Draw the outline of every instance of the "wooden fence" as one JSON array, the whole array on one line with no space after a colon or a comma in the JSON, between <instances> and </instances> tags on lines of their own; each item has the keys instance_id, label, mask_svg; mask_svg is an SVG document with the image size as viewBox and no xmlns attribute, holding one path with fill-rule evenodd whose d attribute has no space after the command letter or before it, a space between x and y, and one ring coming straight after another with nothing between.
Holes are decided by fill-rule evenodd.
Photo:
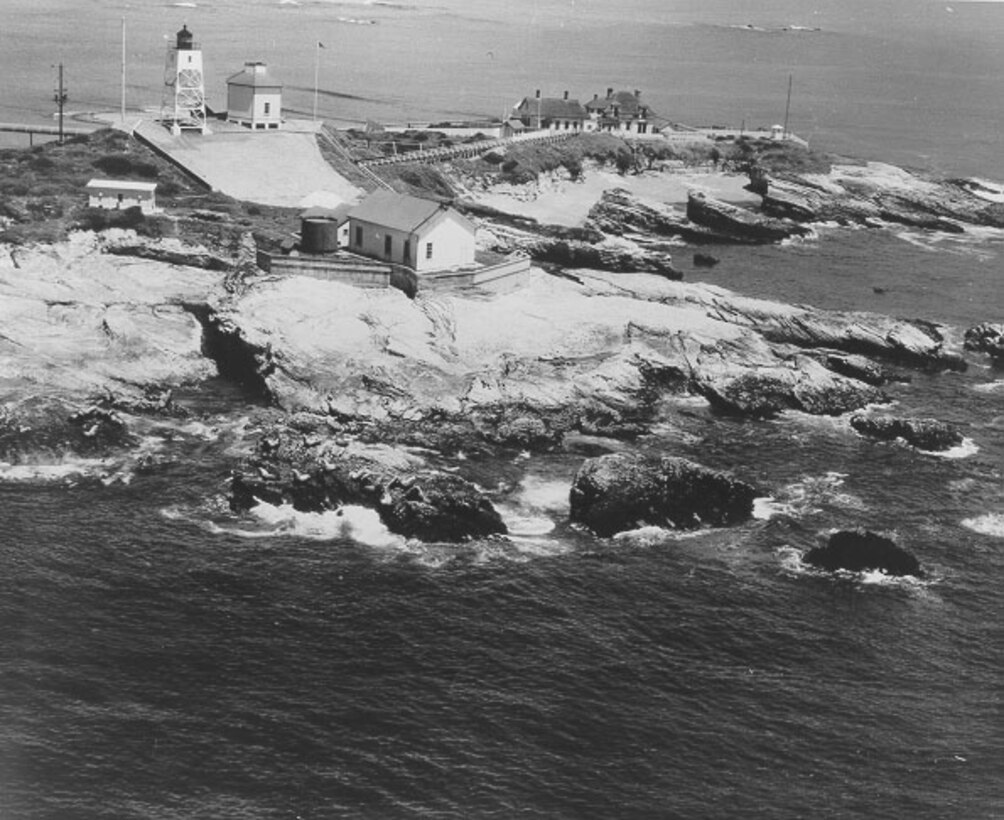
<instances>
[{"instance_id":1,"label":"wooden fence","mask_svg":"<svg viewBox=\"0 0 1004 820\"><path fill-rule=\"evenodd\" d=\"M259 251L257 255L257 266L268 273L279 275L300 275L328 281L335 281L359 287L374 288L396 287L412 297L418 291L427 290L440 291L464 287L493 285L530 269L530 257L520 255L491 266L418 274L401 266L347 255L333 256L288 256Z\"/></svg>"}]
</instances>

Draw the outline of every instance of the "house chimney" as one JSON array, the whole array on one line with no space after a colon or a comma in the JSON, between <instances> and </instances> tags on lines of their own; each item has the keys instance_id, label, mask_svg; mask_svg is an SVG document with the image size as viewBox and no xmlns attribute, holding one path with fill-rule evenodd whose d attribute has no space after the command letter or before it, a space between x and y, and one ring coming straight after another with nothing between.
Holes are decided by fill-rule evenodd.
<instances>
[{"instance_id":1,"label":"house chimney","mask_svg":"<svg viewBox=\"0 0 1004 820\"><path fill-rule=\"evenodd\" d=\"M613 88L608 86L607 91L607 96L608 98L612 96L613 94Z\"/></svg>"},{"instance_id":2,"label":"house chimney","mask_svg":"<svg viewBox=\"0 0 1004 820\"><path fill-rule=\"evenodd\" d=\"M598 99L598 94L596 93L594 93L594 95L593 99L596 100Z\"/></svg>"},{"instance_id":3,"label":"house chimney","mask_svg":"<svg viewBox=\"0 0 1004 820\"><path fill-rule=\"evenodd\" d=\"M636 98L640 97L641 93L641 91L637 89L635 89L634 94Z\"/></svg>"},{"instance_id":4,"label":"house chimney","mask_svg":"<svg viewBox=\"0 0 1004 820\"><path fill-rule=\"evenodd\" d=\"M538 100L541 96L541 90L539 89L537 89L535 93L535 96Z\"/></svg>"},{"instance_id":5,"label":"house chimney","mask_svg":"<svg viewBox=\"0 0 1004 820\"><path fill-rule=\"evenodd\" d=\"M563 98L564 100L568 100L568 96L569 94L568 90L565 90L563 93Z\"/></svg>"}]
</instances>

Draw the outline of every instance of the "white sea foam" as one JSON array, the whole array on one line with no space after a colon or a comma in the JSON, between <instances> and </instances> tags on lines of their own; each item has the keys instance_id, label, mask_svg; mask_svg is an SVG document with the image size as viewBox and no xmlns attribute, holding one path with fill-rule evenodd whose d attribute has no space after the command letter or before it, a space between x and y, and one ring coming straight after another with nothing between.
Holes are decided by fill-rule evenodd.
<instances>
[{"instance_id":1,"label":"white sea foam","mask_svg":"<svg viewBox=\"0 0 1004 820\"><path fill-rule=\"evenodd\" d=\"M961 444L943 451L938 451L918 450L919 452L938 457L949 459L960 459L969 457L979 452L979 448L971 438L964 438Z\"/></svg>"},{"instance_id":2,"label":"white sea foam","mask_svg":"<svg viewBox=\"0 0 1004 820\"><path fill-rule=\"evenodd\" d=\"M106 464L100 460L79 460L52 464L11 464L7 462L0 462L0 480L11 482L51 482L99 475L106 469Z\"/></svg>"},{"instance_id":3,"label":"white sea foam","mask_svg":"<svg viewBox=\"0 0 1004 820\"><path fill-rule=\"evenodd\" d=\"M998 380L977 385L972 388L975 392L986 393L991 393L1004 391L1004 380Z\"/></svg>"},{"instance_id":4,"label":"white sea foam","mask_svg":"<svg viewBox=\"0 0 1004 820\"><path fill-rule=\"evenodd\" d=\"M805 476L800 480L784 487L773 496L754 499L754 517L763 520L782 514L794 517L800 517L821 512L823 504L859 511L866 509L866 503L857 496L841 491L846 474L835 472L829 472L820 476Z\"/></svg>"},{"instance_id":5,"label":"white sea foam","mask_svg":"<svg viewBox=\"0 0 1004 820\"><path fill-rule=\"evenodd\" d=\"M545 478L534 474L529 474L523 478L520 484L520 491L517 497L520 504L529 508L562 512L566 512L569 507L570 482L566 480L557 480Z\"/></svg>"},{"instance_id":6,"label":"white sea foam","mask_svg":"<svg viewBox=\"0 0 1004 820\"><path fill-rule=\"evenodd\" d=\"M768 520L778 515L794 515L796 512L793 506L789 503L783 503L772 497L762 497L753 499L753 518L759 520Z\"/></svg>"},{"instance_id":7,"label":"white sea foam","mask_svg":"<svg viewBox=\"0 0 1004 820\"><path fill-rule=\"evenodd\" d=\"M613 536L613 541L626 542L640 546L654 546L662 544L677 536L676 532L658 526L646 526L630 530L619 532Z\"/></svg>"},{"instance_id":8,"label":"white sea foam","mask_svg":"<svg viewBox=\"0 0 1004 820\"><path fill-rule=\"evenodd\" d=\"M252 528L222 526L210 521L205 526L211 532L249 538L260 538L280 536L291 536L326 541L346 538L365 545L382 548L401 547L406 543L404 538L389 532L380 519L377 511L364 507L348 505L332 511L316 512L301 512L288 504L276 505L260 502L249 511L260 526ZM173 513L162 511L169 518Z\"/></svg>"},{"instance_id":9,"label":"white sea foam","mask_svg":"<svg viewBox=\"0 0 1004 820\"><path fill-rule=\"evenodd\" d=\"M624 542L640 546L657 546L672 541L679 541L700 538L716 530L712 529L702 528L690 530L678 530L654 526L644 526L630 530L626 530L613 535L613 541Z\"/></svg>"},{"instance_id":10,"label":"white sea foam","mask_svg":"<svg viewBox=\"0 0 1004 820\"><path fill-rule=\"evenodd\" d=\"M524 537L510 534L510 539L515 549L520 553L535 557L552 557L568 553L572 548L567 544L551 539L532 537Z\"/></svg>"},{"instance_id":11,"label":"white sea foam","mask_svg":"<svg viewBox=\"0 0 1004 820\"><path fill-rule=\"evenodd\" d=\"M972 531L981 534L1000 538L1004 538L1004 513L988 513L980 516L965 519L961 522L963 526Z\"/></svg>"},{"instance_id":12,"label":"white sea foam","mask_svg":"<svg viewBox=\"0 0 1004 820\"><path fill-rule=\"evenodd\" d=\"M517 510L497 504L496 508L502 517L510 534L514 536L522 536L527 537L544 535L554 530L556 525L554 521L549 518L543 516L523 515Z\"/></svg>"}]
</instances>

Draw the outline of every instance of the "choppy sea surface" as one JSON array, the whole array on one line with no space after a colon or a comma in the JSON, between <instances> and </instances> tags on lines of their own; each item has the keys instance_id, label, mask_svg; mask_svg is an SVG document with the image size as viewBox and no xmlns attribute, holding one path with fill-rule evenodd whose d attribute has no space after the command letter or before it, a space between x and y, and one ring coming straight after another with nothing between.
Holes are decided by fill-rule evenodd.
<instances>
[{"instance_id":1,"label":"choppy sea surface","mask_svg":"<svg viewBox=\"0 0 1004 820\"><path fill-rule=\"evenodd\" d=\"M240 432L253 409L220 385L197 396L201 420L144 431L164 463L152 470L126 460L7 469L0 487L0 818L658 817L994 818L1004 814L1004 713L1001 702L1004 552L1004 373L975 358L967 373L921 374L895 390L898 413L939 417L960 426L968 443L947 457L858 439L845 420L790 415L770 422L716 417L701 401L669 400L654 433L631 447L682 455L732 472L764 489L759 518L741 527L680 536L654 529L600 540L567 525L567 486L588 449L575 441L556 454L465 463L467 473L493 491L515 538L456 547L402 542L361 511L312 517L266 506L238 519L222 503ZM11 81L0 100L3 120L47 116L48 67L61 47L81 108L116 107L120 17L127 17L135 104L156 104L164 34L188 22L223 78L246 59L268 58L309 111L316 39L323 40L324 112L327 117L416 119L485 112L538 86L588 95L610 86L643 88L669 116L685 121L770 123L782 116L788 73L795 75L792 127L823 147L945 173L1003 179L998 98L1004 6L996 3L854 2L656 2L427 3L203 0L191 3L5 2L0 62ZM814 238L777 247L715 249L722 263L713 272L693 271L682 250L677 261L689 279L708 279L739 291L841 309L866 309L944 322L955 337L971 323L1004 318L1003 235L991 231L951 237L910 232L823 229ZM815 573L799 559L830 530L859 525L892 533L928 570L924 580Z\"/></svg>"}]
</instances>

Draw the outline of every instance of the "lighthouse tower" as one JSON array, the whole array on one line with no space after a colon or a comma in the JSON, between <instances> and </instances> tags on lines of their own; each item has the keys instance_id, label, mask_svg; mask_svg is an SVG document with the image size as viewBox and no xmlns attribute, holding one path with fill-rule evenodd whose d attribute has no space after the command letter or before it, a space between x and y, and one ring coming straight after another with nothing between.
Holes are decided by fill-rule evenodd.
<instances>
[{"instance_id":1,"label":"lighthouse tower","mask_svg":"<svg viewBox=\"0 0 1004 820\"><path fill-rule=\"evenodd\" d=\"M180 135L184 129L206 134L206 112L202 54L199 44L195 43L186 25L181 29L176 36L176 42L168 46L165 74L164 119L173 134Z\"/></svg>"}]
</instances>

